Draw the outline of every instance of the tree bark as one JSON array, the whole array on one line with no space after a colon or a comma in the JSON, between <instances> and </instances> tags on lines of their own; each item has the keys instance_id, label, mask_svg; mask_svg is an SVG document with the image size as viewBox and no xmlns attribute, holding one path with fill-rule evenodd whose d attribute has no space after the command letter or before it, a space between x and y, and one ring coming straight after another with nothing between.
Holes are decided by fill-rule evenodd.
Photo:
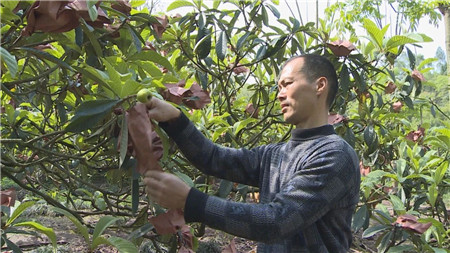
<instances>
[{"instance_id":1,"label":"tree bark","mask_svg":"<svg viewBox=\"0 0 450 253\"><path fill-rule=\"evenodd\" d=\"M443 4L439 4L439 9L443 16L444 16L445 34L446 51L447 63L447 77L448 75L450 80L450 4L445 4L441 3Z\"/></svg>"}]
</instances>

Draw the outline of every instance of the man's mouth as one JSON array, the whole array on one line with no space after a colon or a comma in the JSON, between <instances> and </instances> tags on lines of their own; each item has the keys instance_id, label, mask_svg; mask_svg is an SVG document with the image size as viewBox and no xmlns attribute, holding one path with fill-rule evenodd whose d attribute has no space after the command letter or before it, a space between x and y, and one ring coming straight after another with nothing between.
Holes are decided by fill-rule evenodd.
<instances>
[{"instance_id":1,"label":"man's mouth","mask_svg":"<svg viewBox=\"0 0 450 253\"><path fill-rule=\"evenodd\" d=\"M285 113L288 108L288 104L281 104L281 112L284 113Z\"/></svg>"}]
</instances>

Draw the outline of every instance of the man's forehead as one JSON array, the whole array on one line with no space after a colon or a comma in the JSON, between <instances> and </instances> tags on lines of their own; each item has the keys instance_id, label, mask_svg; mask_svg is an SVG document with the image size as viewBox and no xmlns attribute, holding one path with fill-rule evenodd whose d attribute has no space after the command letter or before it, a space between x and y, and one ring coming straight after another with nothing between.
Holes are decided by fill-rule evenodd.
<instances>
[{"instance_id":1,"label":"man's forehead","mask_svg":"<svg viewBox=\"0 0 450 253\"><path fill-rule=\"evenodd\" d=\"M292 72L299 72L301 69L303 65L303 59L301 58L297 58L287 63L283 68L281 74Z\"/></svg>"}]
</instances>

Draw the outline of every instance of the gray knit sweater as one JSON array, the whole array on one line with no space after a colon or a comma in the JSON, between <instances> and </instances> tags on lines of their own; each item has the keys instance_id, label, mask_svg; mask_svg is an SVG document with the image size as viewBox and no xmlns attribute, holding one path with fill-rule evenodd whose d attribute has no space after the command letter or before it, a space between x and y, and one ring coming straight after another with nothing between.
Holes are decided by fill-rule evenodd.
<instances>
[{"instance_id":1,"label":"gray knit sweater","mask_svg":"<svg viewBox=\"0 0 450 253\"><path fill-rule=\"evenodd\" d=\"M260 203L254 204L235 202L208 195L192 188L185 203L185 218L187 222L202 222L209 226L243 238L258 241L258 252L276 253L289 252L347 252L351 243L351 221L355 206L359 199L360 176L358 158L353 148L337 135L331 125L327 125L311 129L293 129L289 142L262 146L250 150L226 148L216 145L202 135L183 113L176 121L170 124L160 123L163 128L176 143L184 155L200 170L207 174L235 182L260 187Z\"/></svg>"}]
</instances>

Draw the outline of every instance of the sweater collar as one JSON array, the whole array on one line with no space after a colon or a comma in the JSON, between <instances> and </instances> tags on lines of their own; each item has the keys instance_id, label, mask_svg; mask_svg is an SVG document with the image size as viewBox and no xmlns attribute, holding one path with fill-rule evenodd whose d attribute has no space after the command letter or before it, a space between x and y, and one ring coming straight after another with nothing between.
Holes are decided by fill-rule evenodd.
<instances>
[{"instance_id":1,"label":"sweater collar","mask_svg":"<svg viewBox=\"0 0 450 253\"><path fill-rule=\"evenodd\" d=\"M291 140L298 141L313 139L318 138L324 136L335 134L335 131L333 126L329 124L318 127L306 129L293 129L291 132Z\"/></svg>"}]
</instances>

